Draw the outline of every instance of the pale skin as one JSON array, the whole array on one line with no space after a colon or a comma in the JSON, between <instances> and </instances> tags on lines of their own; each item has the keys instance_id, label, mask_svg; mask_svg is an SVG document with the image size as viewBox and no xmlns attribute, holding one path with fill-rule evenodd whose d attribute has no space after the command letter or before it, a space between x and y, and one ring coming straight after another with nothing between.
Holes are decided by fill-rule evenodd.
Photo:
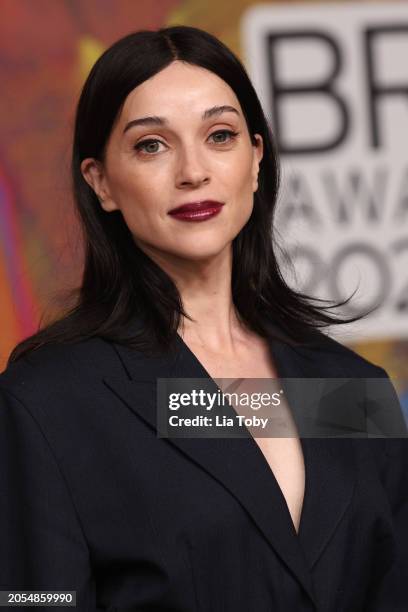
<instances>
[{"instance_id":1,"label":"pale skin","mask_svg":"<svg viewBox=\"0 0 408 612\"><path fill-rule=\"evenodd\" d=\"M100 204L106 212L120 210L136 244L170 276L179 290L185 310L194 320L183 319L178 332L212 378L277 378L276 370L266 341L240 323L233 305L231 289L232 259L232 241L250 218L254 202L253 195L258 187L258 173L263 154L263 142L260 134L255 134L255 145L251 139L239 100L227 83L208 70L176 60L167 67L134 89L127 97L108 140L104 163L89 157L81 163L82 174L99 198ZM304 485L304 464L299 440L294 436L290 438L255 438L280 485L296 529L299 524ZM206 199L216 200L225 203L219 215L200 223L181 222L167 214L169 210L184 203ZM126 128L131 121L145 117L156 118Z\"/></svg>"}]
</instances>

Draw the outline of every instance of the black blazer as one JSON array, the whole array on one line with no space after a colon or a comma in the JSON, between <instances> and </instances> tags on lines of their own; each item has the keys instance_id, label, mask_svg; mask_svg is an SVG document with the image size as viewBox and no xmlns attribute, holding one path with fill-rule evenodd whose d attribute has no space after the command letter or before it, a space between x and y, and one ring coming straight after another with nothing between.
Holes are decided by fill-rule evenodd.
<instances>
[{"instance_id":1,"label":"black blazer","mask_svg":"<svg viewBox=\"0 0 408 612\"><path fill-rule=\"evenodd\" d=\"M299 535L295 530L282 492L260 449L252 438L164 439L156 435L156 378L210 376L180 337L176 339L174 352L153 358L98 338L66 346L45 346L10 366L0 377L0 590L77 590L77 611L272 612L383 612L408 611L408 441L404 439L301 439L306 469L306 483ZM270 343L280 377L385 377L385 372L334 341L320 334L306 346L294 348L282 341Z\"/></svg>"}]
</instances>

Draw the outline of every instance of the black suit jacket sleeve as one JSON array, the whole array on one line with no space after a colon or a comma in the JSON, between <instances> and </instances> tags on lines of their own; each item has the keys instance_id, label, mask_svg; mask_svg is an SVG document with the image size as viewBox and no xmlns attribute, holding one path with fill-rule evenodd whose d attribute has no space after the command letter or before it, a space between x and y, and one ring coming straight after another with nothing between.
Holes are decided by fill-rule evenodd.
<instances>
[{"instance_id":1,"label":"black suit jacket sleeve","mask_svg":"<svg viewBox=\"0 0 408 612\"><path fill-rule=\"evenodd\" d=\"M405 609L407 604L406 588L408 576L408 440L404 438L384 438L368 441L374 455L374 459L378 467L379 476L387 496L388 503L391 511L393 531L395 535L393 550L394 561L390 566L387 573L380 580L373 580L373 587L366 603L367 612L382 612L389 609L399 611ZM400 407L398 397L386 371L381 368L377 367L377 377L386 379L386 384L382 387L383 401L384 406ZM387 549L387 542L383 541L384 549Z\"/></svg>"},{"instance_id":2,"label":"black suit jacket sleeve","mask_svg":"<svg viewBox=\"0 0 408 612\"><path fill-rule=\"evenodd\" d=\"M387 495L388 502L391 509L393 530L395 536L393 550L394 560L387 573L378 581L373 580L373 588L366 604L368 612L382 612L386 610L402 611L407 608L408 550L408 439L384 439L382 440L369 440L370 443L380 443L373 447L379 467L380 478ZM387 542L383 541L383 548L387 549Z\"/></svg>"},{"instance_id":3,"label":"black suit jacket sleeve","mask_svg":"<svg viewBox=\"0 0 408 612\"><path fill-rule=\"evenodd\" d=\"M5 493L0 499L0 589L5 590L77 590L77 610L95 610L88 549L67 485L56 461L53 451L38 424L25 406L16 398L0 387L0 490Z\"/></svg>"}]
</instances>

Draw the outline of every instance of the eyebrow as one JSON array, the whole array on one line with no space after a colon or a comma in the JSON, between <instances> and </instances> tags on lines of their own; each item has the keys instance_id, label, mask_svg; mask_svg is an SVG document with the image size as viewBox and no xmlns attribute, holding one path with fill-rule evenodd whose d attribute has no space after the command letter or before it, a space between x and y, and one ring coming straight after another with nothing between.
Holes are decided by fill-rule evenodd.
<instances>
[{"instance_id":1,"label":"eyebrow","mask_svg":"<svg viewBox=\"0 0 408 612\"><path fill-rule=\"evenodd\" d=\"M141 118L135 119L127 123L124 129L123 133L124 133L131 128L137 126L148 126L152 125L157 126L164 126L168 124L167 118L156 116L147 116ZM216 117L226 112L230 112L234 113L240 117L239 111L235 108L231 106L227 105L223 105L219 106L214 106L204 111L202 115L202 121L212 117Z\"/></svg>"}]
</instances>

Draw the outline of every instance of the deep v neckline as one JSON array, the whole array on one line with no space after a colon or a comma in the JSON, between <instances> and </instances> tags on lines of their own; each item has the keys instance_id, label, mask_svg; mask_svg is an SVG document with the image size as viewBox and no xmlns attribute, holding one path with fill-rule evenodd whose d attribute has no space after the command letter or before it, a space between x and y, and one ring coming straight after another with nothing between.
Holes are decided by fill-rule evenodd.
<instances>
[{"instance_id":1,"label":"deep v neckline","mask_svg":"<svg viewBox=\"0 0 408 612\"><path fill-rule=\"evenodd\" d=\"M278 490L289 517L290 522L293 527L294 533L298 538L302 523L302 519L304 512L308 480L307 453L307 446L302 438L298 437L300 443L302 480L302 489L301 496L302 500L298 514L299 518L296 525L287 499L277 473L279 471L275 465L276 473L266 455L249 431L245 428L248 433L247 442L253 448L255 453L258 454L260 460L266 465L270 475L274 482ZM210 374L202 363L199 358L183 339L181 335L177 332L177 342L182 350L186 351L198 370L198 378L204 377L208 379L216 388L222 392L217 382L218 377L214 377ZM279 373L279 365L277 362L270 342L269 347L273 360L273 366L278 375ZM238 383L245 379L241 378L236 378ZM228 406L235 412L234 408L228 403Z\"/></svg>"},{"instance_id":2,"label":"deep v neckline","mask_svg":"<svg viewBox=\"0 0 408 612\"><path fill-rule=\"evenodd\" d=\"M305 432L301 438L305 467L305 492L298 534L295 530L281 490L260 449L253 439L237 438L211 438L171 437L166 441L215 479L230 492L247 512L266 539L298 579L314 601L314 596L310 570L321 556L337 529L351 502L357 477L353 439L334 440L312 437L307 427L301 426L300 431ZM159 378L170 379L207 378L215 391L217 384L180 336L172 341L171 350L150 356L118 343L114 344L116 356L103 376L103 382L135 415L158 433L157 398L157 382ZM318 404L322 393L317 381L326 375L327 351L318 336L312 343L294 345L282 338L282 333L278 327L270 346L280 381L288 379L294 394L289 396L290 406L297 422L302 422L310 407ZM138 331L143 322L136 314L130 325ZM306 395L302 383L307 378L313 379ZM339 376L344 373L338 368L332 376ZM111 368L113 363L117 363L117 370Z\"/></svg>"}]
</instances>

